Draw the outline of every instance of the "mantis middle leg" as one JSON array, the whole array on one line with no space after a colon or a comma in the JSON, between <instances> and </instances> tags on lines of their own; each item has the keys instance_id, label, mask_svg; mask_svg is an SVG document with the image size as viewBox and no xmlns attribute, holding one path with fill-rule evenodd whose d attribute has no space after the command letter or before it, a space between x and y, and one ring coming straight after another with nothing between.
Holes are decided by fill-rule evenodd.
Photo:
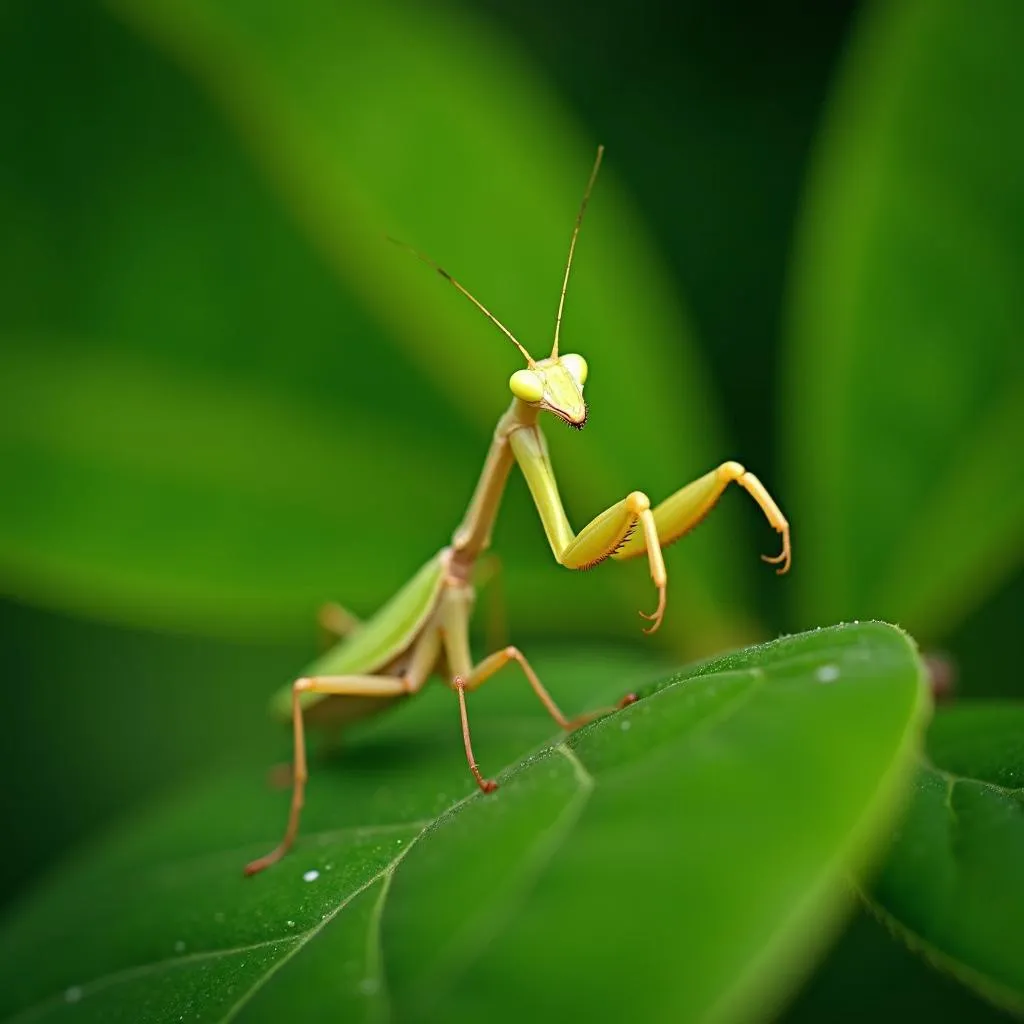
<instances>
[{"instance_id":1,"label":"mantis middle leg","mask_svg":"<svg viewBox=\"0 0 1024 1024\"><path fill-rule=\"evenodd\" d=\"M507 646L491 654L473 667L468 641L468 602L453 596L442 612L445 652L452 675L452 687L458 695L464 744L469 768L481 790L486 793L492 792L498 785L493 779L485 778L480 771L473 751L466 702L466 693L473 691L511 662L517 662L534 692L554 720L562 729L571 730L636 701L637 697L632 693L626 695L618 704L584 713L571 719L567 718L544 686L521 651L516 646Z\"/></svg>"}]
</instances>

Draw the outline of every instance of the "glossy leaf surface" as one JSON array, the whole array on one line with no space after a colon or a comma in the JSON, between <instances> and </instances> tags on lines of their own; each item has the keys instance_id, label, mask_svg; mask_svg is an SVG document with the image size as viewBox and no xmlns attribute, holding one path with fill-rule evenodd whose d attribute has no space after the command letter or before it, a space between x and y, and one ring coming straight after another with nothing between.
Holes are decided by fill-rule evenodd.
<instances>
[{"instance_id":1,"label":"glossy leaf surface","mask_svg":"<svg viewBox=\"0 0 1024 1024\"><path fill-rule=\"evenodd\" d=\"M199 1020L321 1020L325 1005L340 1017L447 1020L470 1015L513 1021L540 1011L644 1019L762 1019L796 984L844 908L844 874L873 850L911 767L926 705L913 644L892 627L868 623L795 636L697 665L641 689L640 702L552 743L550 724L524 685L507 678L474 694L470 705L480 763L502 780L496 795L481 798L467 778L452 695L438 686L379 724L334 765L314 764L303 837L289 858L261 876L242 880L240 867L274 840L286 802L255 779L223 778L116 834L77 864L69 864L11 921L0 939L0 986L5 1020L168 1020L180 1013ZM552 689L570 710L612 698L642 682L622 663L567 658L541 666Z\"/></svg>"}]
</instances>

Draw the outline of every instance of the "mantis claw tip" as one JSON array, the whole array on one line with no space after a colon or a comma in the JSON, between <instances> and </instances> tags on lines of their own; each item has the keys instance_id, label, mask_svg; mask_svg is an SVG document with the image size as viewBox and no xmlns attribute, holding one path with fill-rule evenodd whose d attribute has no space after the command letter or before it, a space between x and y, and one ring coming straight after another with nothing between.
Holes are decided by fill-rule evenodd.
<instances>
[{"instance_id":1,"label":"mantis claw tip","mask_svg":"<svg viewBox=\"0 0 1024 1024\"><path fill-rule=\"evenodd\" d=\"M778 566L776 570L776 574L781 575L787 573L790 567L791 561L791 551L788 530L783 535L783 550L776 556L761 555L762 560L767 563Z\"/></svg>"},{"instance_id":2,"label":"mantis claw tip","mask_svg":"<svg viewBox=\"0 0 1024 1024\"><path fill-rule=\"evenodd\" d=\"M652 622L651 626L643 628L643 632L648 635L657 631L661 624L662 620L662 609L660 608L653 614L648 614L641 611L639 614L644 618Z\"/></svg>"},{"instance_id":3,"label":"mantis claw tip","mask_svg":"<svg viewBox=\"0 0 1024 1024\"><path fill-rule=\"evenodd\" d=\"M666 604L666 591L664 585L659 585L658 590L659 598L657 607L654 613L648 614L641 611L639 613L642 617L652 622L651 626L642 630L646 634L650 634L656 631L660 627L664 613Z\"/></svg>"}]
</instances>

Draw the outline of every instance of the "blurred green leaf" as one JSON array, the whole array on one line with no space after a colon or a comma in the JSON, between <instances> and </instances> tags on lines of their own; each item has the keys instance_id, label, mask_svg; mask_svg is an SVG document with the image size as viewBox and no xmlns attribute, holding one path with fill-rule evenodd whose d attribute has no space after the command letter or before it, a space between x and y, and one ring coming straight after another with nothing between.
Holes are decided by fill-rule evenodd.
<instances>
[{"instance_id":1,"label":"blurred green leaf","mask_svg":"<svg viewBox=\"0 0 1024 1024\"><path fill-rule=\"evenodd\" d=\"M1007 1009L1024 1012L1024 957L1020 941L1024 931L1024 705L995 703L958 706L938 714L928 735L928 749L933 763L919 769L912 801L880 878L872 886L871 899L909 944L938 966L947 969L983 995Z\"/></svg>"},{"instance_id":2,"label":"blurred green leaf","mask_svg":"<svg viewBox=\"0 0 1024 1024\"><path fill-rule=\"evenodd\" d=\"M42 314L11 286L15 325L79 339L83 351L127 350L150 381L207 378L215 405L218 389L252 388L270 405L304 406L347 447L298 485L332 501L337 531L318 576L332 581L332 594L368 611L397 585L393 572L366 571L368 549L407 573L448 538L466 501L519 356L458 294L382 240L387 231L434 253L539 354L547 351L570 229L594 149L516 55L464 14L386 3L363 7L316 3L288 13L275 5L139 4L118 0L112 7L178 60L230 115L341 286L331 297L312 261L212 122L203 98L115 32L71 10L125 62L82 82L73 122L110 135L109 147L87 133L37 137L32 113L9 109L24 144L6 175L21 222L34 223L35 265L57 273L70 252L76 285ZM714 427L708 392L678 301L631 204L616 186L612 156L588 214L566 312L563 347L583 350L591 364L591 425L582 438L558 430L551 443L571 516L579 524L637 485L659 498L727 455ZM86 471L57 485L67 495L85 489L87 500L63 504L64 525L47 538L43 521L2 541L19 559L8 590L82 610L93 586L103 613L161 625L263 628L275 606L297 622L296 597L324 589L295 583L309 568L286 569L288 544L306 529L306 498L270 523L253 514L230 522L208 507L229 484L192 491L192 516L209 515L200 544L174 552L179 568L155 555L136 568L133 549L118 553L119 505L132 506L137 477L120 473L101 478ZM544 631L603 626L635 632L634 610L650 603L649 583L637 565L588 577L585 588L555 568L518 480L496 538L508 570L510 604L525 608L524 627ZM684 645L708 650L749 631L741 613L745 574L737 570L727 511L675 560L671 607L688 625ZM119 403L111 386L82 399L121 423L122 435L167 433L166 421L148 423L148 402ZM176 531L169 507L141 500L134 526L150 536ZM255 595L220 615L206 611L243 588ZM283 462L309 466L310 458L280 441L273 446ZM117 561L90 578L86 547ZM25 449L8 484L16 489L33 470ZM219 545L218 565L189 579L186 575ZM51 30L41 15L19 13L39 33ZM118 461L122 439L108 434L107 458ZM272 423L251 423L254 436L269 438ZM421 485L440 464L443 487ZM386 74L366 62L390 53ZM281 433L299 444L308 427ZM401 529L379 530L401 511Z\"/></svg>"},{"instance_id":3,"label":"blurred green leaf","mask_svg":"<svg viewBox=\"0 0 1024 1024\"><path fill-rule=\"evenodd\" d=\"M794 269L787 398L788 443L796 477L792 517L799 526L801 622L867 615L898 619L925 642L951 628L1019 565L1024 546L1024 476L1017 467L1024 428L1024 224L1024 140L1017 113L1024 104L1024 63L1020 58L1020 8L1016 0L998 0L979 10L963 0L904 0L873 5L854 40L823 135L802 218Z\"/></svg>"},{"instance_id":4,"label":"blurred green leaf","mask_svg":"<svg viewBox=\"0 0 1024 1024\"><path fill-rule=\"evenodd\" d=\"M410 568L389 556L386 537L402 535L410 512L383 489L359 493L357 508L347 474L328 470L342 465L357 476L399 480L411 493L460 488L458 472L439 449L427 456L429 436L420 440L418 461L380 429L372 449L348 439L335 420L315 409L287 403L281 396L214 387L205 382L156 373L150 363L135 363L117 352L68 350L60 359L21 345L6 359L0 383L0 454L6 499L0 506L0 561L5 587L37 600L126 621L220 631L257 627L263 635L310 629L313 608L350 581L383 577L399 585ZM355 536L338 538L346 521L365 520L382 540L379 548L367 544L363 527L349 528ZM441 532L444 526L426 511L422 518Z\"/></svg>"},{"instance_id":5,"label":"blurred green leaf","mask_svg":"<svg viewBox=\"0 0 1024 1024\"><path fill-rule=\"evenodd\" d=\"M302 838L289 858L264 875L243 881L239 868L275 840L287 797L268 793L259 779L226 778L129 827L62 872L16 915L0 938L0 1011L20 1022L77 1019L320 1020L327 1004L337 1016L393 1014L398 1020L518 1020L539 1010L596 1019L764 1019L796 983L844 907L844 874L865 857L886 825L912 761L926 706L915 649L904 633L880 624L838 627L772 642L689 668L642 690L641 701L551 746L549 721L525 686L484 687L471 702L477 752L489 773L504 765L499 793L482 799L467 778L452 694L437 686L381 722L334 767L314 766ZM638 687L640 670L581 651L542 668L555 694L573 711Z\"/></svg>"}]
</instances>

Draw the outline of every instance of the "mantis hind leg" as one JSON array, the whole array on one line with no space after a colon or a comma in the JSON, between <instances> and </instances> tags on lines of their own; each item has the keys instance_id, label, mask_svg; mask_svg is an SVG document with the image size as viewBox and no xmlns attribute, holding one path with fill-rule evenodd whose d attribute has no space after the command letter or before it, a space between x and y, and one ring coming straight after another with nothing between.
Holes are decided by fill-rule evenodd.
<instances>
[{"instance_id":1,"label":"mantis hind leg","mask_svg":"<svg viewBox=\"0 0 1024 1024\"><path fill-rule=\"evenodd\" d=\"M322 646L326 648L351 634L360 628L362 624L360 619L337 602L329 602L320 607L317 614L317 619L322 639Z\"/></svg>"},{"instance_id":2,"label":"mantis hind leg","mask_svg":"<svg viewBox=\"0 0 1024 1024\"><path fill-rule=\"evenodd\" d=\"M663 548L679 539L699 524L711 510L730 483L737 483L755 500L770 524L782 537L782 552L776 556L761 556L766 561L779 566L776 571L780 574L787 572L791 562L790 530L788 522L776 503L759 479L737 462L729 461L695 481L685 486L658 505L652 512L659 542ZM643 554L646 548L645 536L636 535L631 537L611 556L617 559L629 559Z\"/></svg>"},{"instance_id":3,"label":"mantis hind leg","mask_svg":"<svg viewBox=\"0 0 1024 1024\"><path fill-rule=\"evenodd\" d=\"M256 874L280 860L292 846L298 832L304 800L305 785L308 779L308 767L302 704L302 694L309 693L348 696L389 698L414 693L422 687L436 662L440 646L440 638L436 628L430 628L422 634L415 644L407 672L403 676L362 675L303 677L296 680L292 687L292 714L294 738L294 764L292 774L292 796L287 824L282 840L271 852L247 864L243 871L246 876Z\"/></svg>"},{"instance_id":4,"label":"mantis hind leg","mask_svg":"<svg viewBox=\"0 0 1024 1024\"><path fill-rule=\"evenodd\" d=\"M362 621L347 609L337 602L329 602L320 606L316 615L319 634L318 646L321 652L327 651L340 640L349 636L362 626ZM292 785L293 774L292 765L285 762L274 766L268 774L269 785L274 789L285 789ZM327 737L321 748L330 751L338 748L341 743L341 732L337 731Z\"/></svg>"}]
</instances>

